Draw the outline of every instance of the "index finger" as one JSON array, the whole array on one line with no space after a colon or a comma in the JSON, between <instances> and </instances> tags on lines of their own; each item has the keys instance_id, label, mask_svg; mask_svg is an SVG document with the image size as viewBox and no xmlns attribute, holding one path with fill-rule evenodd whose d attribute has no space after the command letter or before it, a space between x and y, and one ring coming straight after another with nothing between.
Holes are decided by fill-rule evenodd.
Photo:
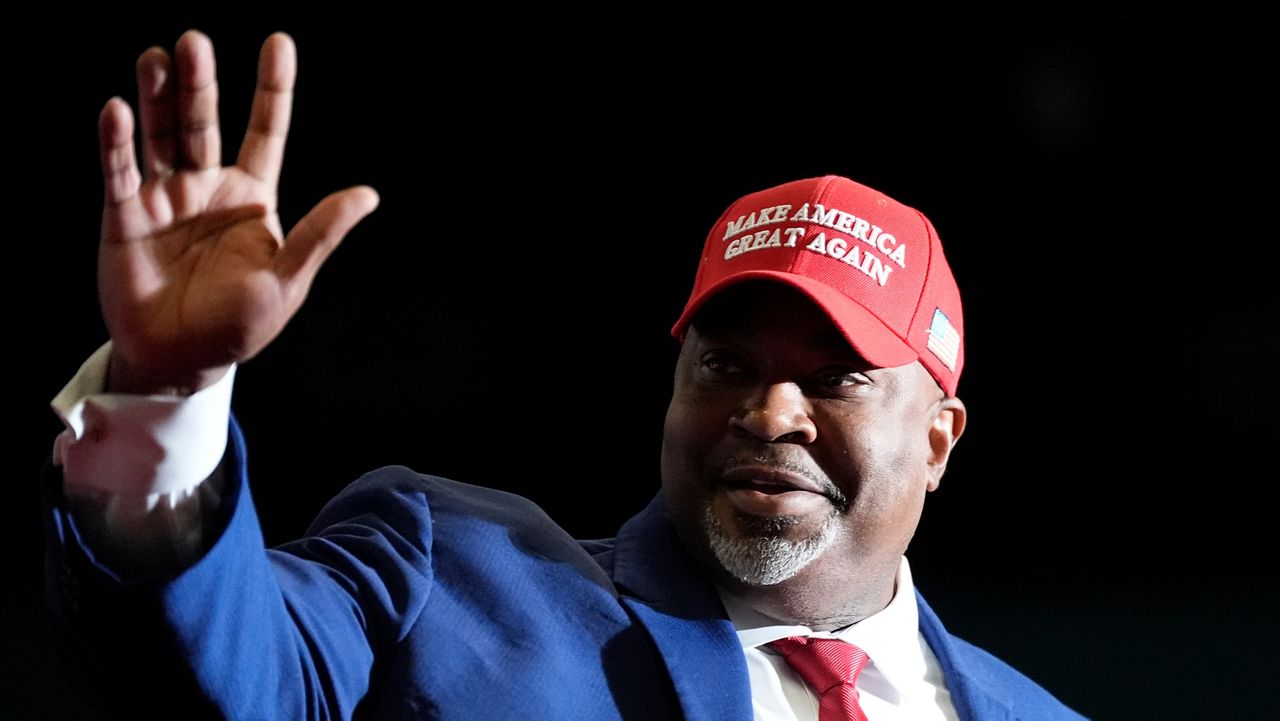
<instances>
[{"instance_id":1,"label":"index finger","mask_svg":"<svg viewBox=\"0 0 1280 721\"><path fill-rule=\"evenodd\" d=\"M244 171L272 185L278 181L290 119L296 70L296 48L291 37L281 31L268 36L261 49L258 70L258 77L249 124L236 163Z\"/></svg>"}]
</instances>

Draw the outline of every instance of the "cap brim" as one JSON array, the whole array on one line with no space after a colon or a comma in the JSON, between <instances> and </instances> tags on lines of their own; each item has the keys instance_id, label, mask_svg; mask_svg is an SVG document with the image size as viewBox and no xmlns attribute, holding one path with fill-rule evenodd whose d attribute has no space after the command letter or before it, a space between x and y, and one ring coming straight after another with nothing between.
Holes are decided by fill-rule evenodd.
<instances>
[{"instance_id":1,"label":"cap brim","mask_svg":"<svg viewBox=\"0 0 1280 721\"><path fill-rule=\"evenodd\" d=\"M672 329L672 335L683 340L689 324L698 311L708 300L727 288L751 280L768 280L782 283L800 291L824 312L846 340L863 358L876 367L897 367L919 359L919 355L898 335L864 307L823 283L804 276L779 271L754 270L740 272L711 285L690 301Z\"/></svg>"}]
</instances>

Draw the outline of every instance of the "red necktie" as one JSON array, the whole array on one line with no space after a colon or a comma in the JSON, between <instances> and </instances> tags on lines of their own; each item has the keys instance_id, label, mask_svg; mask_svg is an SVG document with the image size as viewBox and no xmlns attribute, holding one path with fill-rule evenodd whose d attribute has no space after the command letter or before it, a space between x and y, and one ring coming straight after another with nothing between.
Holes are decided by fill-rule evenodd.
<instances>
[{"instance_id":1,"label":"red necktie","mask_svg":"<svg viewBox=\"0 0 1280 721\"><path fill-rule=\"evenodd\" d=\"M859 704L855 684L859 674L869 661L868 655L858 646L838 639L792 636L770 643L819 697L819 721L868 721Z\"/></svg>"}]
</instances>

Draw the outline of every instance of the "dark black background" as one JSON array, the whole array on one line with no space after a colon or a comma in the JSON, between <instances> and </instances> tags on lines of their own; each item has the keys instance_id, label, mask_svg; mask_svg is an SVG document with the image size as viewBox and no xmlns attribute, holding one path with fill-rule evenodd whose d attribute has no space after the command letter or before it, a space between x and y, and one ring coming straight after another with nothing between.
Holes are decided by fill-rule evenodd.
<instances>
[{"instance_id":1,"label":"dark black background","mask_svg":"<svg viewBox=\"0 0 1280 721\"><path fill-rule=\"evenodd\" d=\"M36 475L59 425L46 403L106 336L95 304L95 248L101 196L94 123L111 94L133 101L133 59L150 44L170 45L189 26L208 31L218 51L226 157L232 157L248 115L258 43L276 28L298 41L300 74L280 199L286 226L333 189L366 182L381 191L382 208L358 227L320 273L307 304L274 345L240 369L233 405L248 435L253 488L270 542L298 535L322 503L362 472L389 462L526 494L579 536L607 536L656 491L659 436L676 346L666 333L684 301L705 232L726 204L743 193L797 177L840 172L926 211L941 233L965 299L968 363L960 388L971 422L909 553L918 584L951 629L1010 661L1094 719L1259 719L1280 713L1275 677L1277 580L1272 506L1277 436L1277 335L1273 52L1260 15L1230 8L924 12L789 7L698 22L673 10L614 8L608 16L477 8L461 14L290 11L81 16L6 23L3 32L6 362L6 553L0 717L82 719L88 714L57 674L39 604L40 519Z\"/></svg>"}]
</instances>

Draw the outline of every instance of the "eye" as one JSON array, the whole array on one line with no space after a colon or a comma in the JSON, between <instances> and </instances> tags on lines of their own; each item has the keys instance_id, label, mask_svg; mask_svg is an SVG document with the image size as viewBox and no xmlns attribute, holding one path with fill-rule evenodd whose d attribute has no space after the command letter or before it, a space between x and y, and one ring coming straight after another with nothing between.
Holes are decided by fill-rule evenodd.
<instances>
[{"instance_id":1,"label":"eye","mask_svg":"<svg viewBox=\"0 0 1280 721\"><path fill-rule=\"evenodd\" d=\"M863 373L847 369L834 369L823 371L814 378L814 385L823 388L847 388L872 384L870 378Z\"/></svg>"},{"instance_id":2,"label":"eye","mask_svg":"<svg viewBox=\"0 0 1280 721\"><path fill-rule=\"evenodd\" d=\"M714 350L706 353L700 358L700 367L709 372L716 375L737 375L745 372L745 367L741 360L731 353L721 350Z\"/></svg>"}]
</instances>

